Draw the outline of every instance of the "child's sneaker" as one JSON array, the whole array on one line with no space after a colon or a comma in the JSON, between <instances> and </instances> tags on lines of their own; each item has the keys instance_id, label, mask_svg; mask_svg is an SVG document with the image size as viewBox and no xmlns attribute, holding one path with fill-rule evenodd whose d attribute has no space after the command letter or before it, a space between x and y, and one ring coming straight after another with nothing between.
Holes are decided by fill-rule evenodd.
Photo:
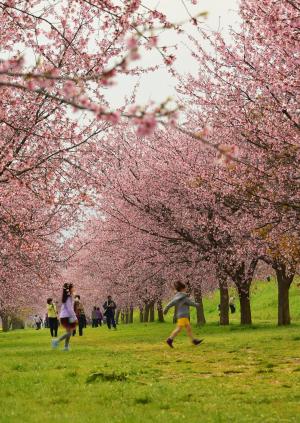
<instances>
[{"instance_id":1,"label":"child's sneaker","mask_svg":"<svg viewBox=\"0 0 300 423\"><path fill-rule=\"evenodd\" d=\"M63 349L63 351L70 351L70 350L69 346L65 346Z\"/></svg>"},{"instance_id":2,"label":"child's sneaker","mask_svg":"<svg viewBox=\"0 0 300 423\"><path fill-rule=\"evenodd\" d=\"M191 342L193 342L193 344L197 346L198 345L203 342L203 339L195 339Z\"/></svg>"},{"instance_id":3,"label":"child's sneaker","mask_svg":"<svg viewBox=\"0 0 300 423\"><path fill-rule=\"evenodd\" d=\"M166 341L166 343L171 347L169 348L174 348L173 343L173 339L172 338L168 338Z\"/></svg>"},{"instance_id":4,"label":"child's sneaker","mask_svg":"<svg viewBox=\"0 0 300 423\"><path fill-rule=\"evenodd\" d=\"M55 340L52 340L51 344L53 349L56 349L57 348L59 343L57 339L53 339Z\"/></svg>"}]
</instances>

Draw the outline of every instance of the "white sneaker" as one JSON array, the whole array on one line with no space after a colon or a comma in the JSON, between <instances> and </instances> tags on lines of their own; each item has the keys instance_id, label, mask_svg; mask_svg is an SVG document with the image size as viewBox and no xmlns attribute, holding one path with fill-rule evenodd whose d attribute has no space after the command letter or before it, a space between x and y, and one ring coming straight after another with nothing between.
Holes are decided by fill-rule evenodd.
<instances>
[{"instance_id":1,"label":"white sneaker","mask_svg":"<svg viewBox=\"0 0 300 423\"><path fill-rule=\"evenodd\" d=\"M52 348L55 349L58 347L59 343L60 342L56 339L54 339L53 341L52 339L51 345L52 343Z\"/></svg>"},{"instance_id":2,"label":"white sneaker","mask_svg":"<svg viewBox=\"0 0 300 423\"><path fill-rule=\"evenodd\" d=\"M63 349L63 351L70 351L70 350L69 346L65 346Z\"/></svg>"}]
</instances>

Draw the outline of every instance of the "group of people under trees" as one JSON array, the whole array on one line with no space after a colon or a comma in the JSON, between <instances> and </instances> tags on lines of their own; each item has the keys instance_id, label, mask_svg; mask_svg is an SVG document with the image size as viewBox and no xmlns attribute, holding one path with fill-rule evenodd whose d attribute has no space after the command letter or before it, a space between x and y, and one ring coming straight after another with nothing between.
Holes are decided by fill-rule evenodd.
<instances>
[{"instance_id":1,"label":"group of people under trees","mask_svg":"<svg viewBox=\"0 0 300 423\"><path fill-rule=\"evenodd\" d=\"M55 303L52 298L47 298L47 319L51 337L57 338L58 328L60 324L66 329L66 333L61 337L51 343L54 347L59 340L65 339L65 350L69 349L70 335L76 336L76 329L78 325L79 336L83 336L83 330L87 325L87 320L84 308L79 295L75 295L73 299L73 293L74 289L73 284L65 283L63 288L62 303L61 309L59 314ZM95 306L92 312L92 327L97 327L102 325L103 317L104 315L106 318L106 322L109 329L112 327L116 328L115 316L116 304L109 295L103 306L104 310L104 314L101 313L100 307Z\"/></svg>"},{"instance_id":2,"label":"group of people under trees","mask_svg":"<svg viewBox=\"0 0 300 423\"><path fill-rule=\"evenodd\" d=\"M64 351L69 351L69 345L71 336L76 332L77 324L79 327L79 335L82 335L82 329L84 325L84 309L80 301L80 295L74 296L74 287L72 283L65 283L63 287L62 300L62 304L59 316L60 324L65 328L66 332L57 339L58 316L56 307L51 298L47 300L49 323L51 335L56 337L52 341L52 349L58 348L60 342L64 341ZM184 329L185 329L193 345L198 346L204 339L198 339L194 337L190 322L190 314L189 310L190 306L199 308L199 304L189 298L185 284L177 280L174 284L176 292L175 296L167 305L164 310L165 315L171 307L176 307L177 321L177 327L165 341L170 348L174 348L173 343L176 336ZM116 304L109 295L103 306L108 328L114 327L116 329L115 313ZM92 316L96 317L92 327L95 327L99 314L97 314L97 308L95 305Z\"/></svg>"},{"instance_id":3,"label":"group of people under trees","mask_svg":"<svg viewBox=\"0 0 300 423\"><path fill-rule=\"evenodd\" d=\"M92 327L95 327L102 326L102 322L104 322L104 318L106 319L106 323L108 328L111 329L112 326L115 330L116 328L115 312L117 307L115 302L114 301L111 296L108 296L107 299L103 305L104 311L103 315L99 307L94 306L93 310L92 311Z\"/></svg>"}]
</instances>

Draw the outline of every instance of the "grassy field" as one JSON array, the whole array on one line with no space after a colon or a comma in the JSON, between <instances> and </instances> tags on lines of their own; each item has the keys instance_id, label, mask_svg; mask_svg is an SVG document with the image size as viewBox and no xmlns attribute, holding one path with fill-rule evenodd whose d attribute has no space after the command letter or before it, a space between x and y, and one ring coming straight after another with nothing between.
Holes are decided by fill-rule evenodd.
<instances>
[{"instance_id":1,"label":"grassy field","mask_svg":"<svg viewBox=\"0 0 300 423\"><path fill-rule=\"evenodd\" d=\"M300 337L299 288L293 286L291 296L291 307L294 320L290 328L276 328L276 309L275 284L259 284L253 291L254 328L242 328L238 326L238 312L234 317L233 322L228 328L220 328L217 324L217 296L205 300L205 308L208 324L203 328L195 328L196 335L206 339L200 347L190 345L185 335L181 335L172 351L163 343L173 326L170 322L146 324L120 325L117 331L109 332L106 327L85 330L85 336L72 338L71 352L51 351L48 330L38 331L30 330L0 333L0 349L1 353L0 370L0 422L42 423L95 422L141 423L154 422L300 422Z\"/></svg>"}]
</instances>

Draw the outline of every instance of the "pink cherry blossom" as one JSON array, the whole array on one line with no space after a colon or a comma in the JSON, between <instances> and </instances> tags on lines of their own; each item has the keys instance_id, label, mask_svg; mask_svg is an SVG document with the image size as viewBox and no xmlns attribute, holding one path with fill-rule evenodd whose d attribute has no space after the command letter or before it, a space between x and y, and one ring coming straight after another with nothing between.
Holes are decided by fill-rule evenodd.
<instances>
[{"instance_id":1,"label":"pink cherry blossom","mask_svg":"<svg viewBox=\"0 0 300 423\"><path fill-rule=\"evenodd\" d=\"M151 135L154 131L157 125L157 121L154 115L148 115L150 114L143 116L143 118L136 120L137 124L137 135L143 137L149 135Z\"/></svg>"}]
</instances>

